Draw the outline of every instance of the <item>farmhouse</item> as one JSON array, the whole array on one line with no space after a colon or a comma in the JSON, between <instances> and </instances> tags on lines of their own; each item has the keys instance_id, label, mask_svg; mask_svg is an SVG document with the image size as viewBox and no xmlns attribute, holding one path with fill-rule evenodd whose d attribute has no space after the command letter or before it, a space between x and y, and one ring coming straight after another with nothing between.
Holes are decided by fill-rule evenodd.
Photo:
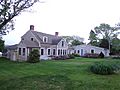
<instances>
[{"instance_id":1,"label":"farmhouse","mask_svg":"<svg viewBox=\"0 0 120 90\"><path fill-rule=\"evenodd\" d=\"M28 59L29 55L30 52L34 49L38 49L40 53L40 59L45 59L43 60L51 59L50 56L62 56L70 54L75 53L79 54L80 56L84 56L86 52L87 53L98 53L98 55L102 51L105 56L109 56L109 50L103 48L87 45L80 45L71 47L68 43L65 38L61 37L58 32L55 32L55 35L52 35L40 32L34 30L34 25L30 25L30 29L21 37L21 39L20 43L15 45L9 46L7 48L7 58L10 58L12 60L17 61L15 60L26 61Z\"/></svg>"},{"instance_id":2,"label":"farmhouse","mask_svg":"<svg viewBox=\"0 0 120 90\"><path fill-rule=\"evenodd\" d=\"M55 55L53 56L63 55L67 55L68 53L67 54L68 50L67 52L68 48L68 43L65 41L67 40L57 35L60 33L56 32L55 31L55 35L45 34L47 33L38 32L34 30L34 25L30 25L30 30L25 33L21 38L21 40L19 44L18 43L17 48L14 48L14 50L8 48L9 50L8 49L9 53L8 51L9 55L8 53L9 56L8 56L11 60L14 56L14 60L22 60L26 61L28 58L30 52L34 49L39 49L40 53L40 59L50 59L50 57L48 56Z\"/></svg>"}]
</instances>

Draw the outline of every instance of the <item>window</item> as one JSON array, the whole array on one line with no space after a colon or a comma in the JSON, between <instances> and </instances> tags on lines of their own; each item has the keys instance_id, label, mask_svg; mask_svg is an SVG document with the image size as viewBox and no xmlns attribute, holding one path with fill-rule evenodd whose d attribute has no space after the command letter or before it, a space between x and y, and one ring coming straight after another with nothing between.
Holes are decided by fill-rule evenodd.
<instances>
[{"instance_id":1,"label":"window","mask_svg":"<svg viewBox=\"0 0 120 90\"><path fill-rule=\"evenodd\" d=\"M65 49L65 51L65 56L67 53Z\"/></svg>"},{"instance_id":2,"label":"window","mask_svg":"<svg viewBox=\"0 0 120 90\"><path fill-rule=\"evenodd\" d=\"M55 49L53 49L53 55L55 55L56 51L55 53Z\"/></svg>"},{"instance_id":3,"label":"window","mask_svg":"<svg viewBox=\"0 0 120 90\"><path fill-rule=\"evenodd\" d=\"M64 47L64 41L62 41L62 47Z\"/></svg>"},{"instance_id":4,"label":"window","mask_svg":"<svg viewBox=\"0 0 120 90\"><path fill-rule=\"evenodd\" d=\"M44 55L44 49L41 49L41 55Z\"/></svg>"},{"instance_id":5,"label":"window","mask_svg":"<svg viewBox=\"0 0 120 90\"><path fill-rule=\"evenodd\" d=\"M93 48L91 51L92 55L94 52Z\"/></svg>"},{"instance_id":6,"label":"window","mask_svg":"<svg viewBox=\"0 0 120 90\"><path fill-rule=\"evenodd\" d=\"M33 41L33 38L31 38L31 41Z\"/></svg>"},{"instance_id":7,"label":"window","mask_svg":"<svg viewBox=\"0 0 120 90\"><path fill-rule=\"evenodd\" d=\"M74 53L76 53L76 50L74 50Z\"/></svg>"},{"instance_id":8,"label":"window","mask_svg":"<svg viewBox=\"0 0 120 90\"><path fill-rule=\"evenodd\" d=\"M58 55L60 55L60 48L58 51Z\"/></svg>"},{"instance_id":9,"label":"window","mask_svg":"<svg viewBox=\"0 0 120 90\"><path fill-rule=\"evenodd\" d=\"M19 48L19 55L21 55L21 48Z\"/></svg>"},{"instance_id":10,"label":"window","mask_svg":"<svg viewBox=\"0 0 120 90\"><path fill-rule=\"evenodd\" d=\"M79 49L77 53L79 54L80 53Z\"/></svg>"},{"instance_id":11,"label":"window","mask_svg":"<svg viewBox=\"0 0 120 90\"><path fill-rule=\"evenodd\" d=\"M61 50L61 56L62 54L62 48Z\"/></svg>"},{"instance_id":12,"label":"window","mask_svg":"<svg viewBox=\"0 0 120 90\"><path fill-rule=\"evenodd\" d=\"M45 35L43 38L43 42L48 42L48 39Z\"/></svg>"},{"instance_id":13,"label":"window","mask_svg":"<svg viewBox=\"0 0 120 90\"><path fill-rule=\"evenodd\" d=\"M65 55L65 50L63 50L63 55Z\"/></svg>"},{"instance_id":14,"label":"window","mask_svg":"<svg viewBox=\"0 0 120 90\"><path fill-rule=\"evenodd\" d=\"M48 55L50 55L51 51L52 50L48 49Z\"/></svg>"},{"instance_id":15,"label":"window","mask_svg":"<svg viewBox=\"0 0 120 90\"><path fill-rule=\"evenodd\" d=\"M25 48L23 48L23 56L25 56Z\"/></svg>"},{"instance_id":16,"label":"window","mask_svg":"<svg viewBox=\"0 0 120 90\"><path fill-rule=\"evenodd\" d=\"M24 40L24 38L21 39Z\"/></svg>"}]
</instances>

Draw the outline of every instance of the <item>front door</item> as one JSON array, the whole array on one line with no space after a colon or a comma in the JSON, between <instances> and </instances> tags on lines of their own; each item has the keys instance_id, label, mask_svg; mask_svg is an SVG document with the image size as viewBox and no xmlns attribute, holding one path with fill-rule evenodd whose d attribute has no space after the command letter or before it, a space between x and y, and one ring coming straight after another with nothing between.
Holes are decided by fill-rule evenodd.
<instances>
[{"instance_id":1,"label":"front door","mask_svg":"<svg viewBox=\"0 0 120 90\"><path fill-rule=\"evenodd\" d=\"M81 49L81 56L83 56L83 49Z\"/></svg>"}]
</instances>

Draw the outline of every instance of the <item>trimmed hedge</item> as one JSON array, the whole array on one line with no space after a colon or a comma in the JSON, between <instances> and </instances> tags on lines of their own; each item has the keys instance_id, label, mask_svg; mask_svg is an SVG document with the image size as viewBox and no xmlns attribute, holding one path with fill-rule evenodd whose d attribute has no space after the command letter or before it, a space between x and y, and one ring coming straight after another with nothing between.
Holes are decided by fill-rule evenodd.
<instances>
[{"instance_id":1,"label":"trimmed hedge","mask_svg":"<svg viewBox=\"0 0 120 90\"><path fill-rule=\"evenodd\" d=\"M102 62L98 62L91 66L90 68L91 72L92 72L96 74L104 75L108 75L113 74L120 71L120 62L114 62L108 61L104 61Z\"/></svg>"}]
</instances>

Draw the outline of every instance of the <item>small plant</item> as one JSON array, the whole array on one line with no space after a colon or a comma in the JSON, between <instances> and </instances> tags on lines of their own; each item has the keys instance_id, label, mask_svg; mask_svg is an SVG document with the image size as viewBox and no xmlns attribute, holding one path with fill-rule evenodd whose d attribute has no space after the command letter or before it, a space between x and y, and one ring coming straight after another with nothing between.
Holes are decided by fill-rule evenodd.
<instances>
[{"instance_id":1,"label":"small plant","mask_svg":"<svg viewBox=\"0 0 120 90\"><path fill-rule=\"evenodd\" d=\"M104 54L101 52L98 57L100 58L104 58Z\"/></svg>"},{"instance_id":2,"label":"small plant","mask_svg":"<svg viewBox=\"0 0 120 90\"><path fill-rule=\"evenodd\" d=\"M80 57L80 55L75 53L71 54L74 55L76 57Z\"/></svg>"},{"instance_id":3,"label":"small plant","mask_svg":"<svg viewBox=\"0 0 120 90\"><path fill-rule=\"evenodd\" d=\"M70 59L74 59L76 57L72 54L68 54L69 58Z\"/></svg>"},{"instance_id":4,"label":"small plant","mask_svg":"<svg viewBox=\"0 0 120 90\"><path fill-rule=\"evenodd\" d=\"M90 67L91 72L96 73L94 74L106 75L115 74L113 73L119 72L120 68L119 64L120 65L119 63L115 63L106 61L105 63L105 61L103 62L96 63Z\"/></svg>"},{"instance_id":5,"label":"small plant","mask_svg":"<svg viewBox=\"0 0 120 90\"><path fill-rule=\"evenodd\" d=\"M87 53L82 57L89 58L98 58L99 54L93 53L95 54L91 53Z\"/></svg>"},{"instance_id":6,"label":"small plant","mask_svg":"<svg viewBox=\"0 0 120 90\"><path fill-rule=\"evenodd\" d=\"M40 61L39 58L40 57L39 50L38 49L34 49L34 50L30 52L28 60L28 62L33 63L39 62Z\"/></svg>"}]
</instances>

